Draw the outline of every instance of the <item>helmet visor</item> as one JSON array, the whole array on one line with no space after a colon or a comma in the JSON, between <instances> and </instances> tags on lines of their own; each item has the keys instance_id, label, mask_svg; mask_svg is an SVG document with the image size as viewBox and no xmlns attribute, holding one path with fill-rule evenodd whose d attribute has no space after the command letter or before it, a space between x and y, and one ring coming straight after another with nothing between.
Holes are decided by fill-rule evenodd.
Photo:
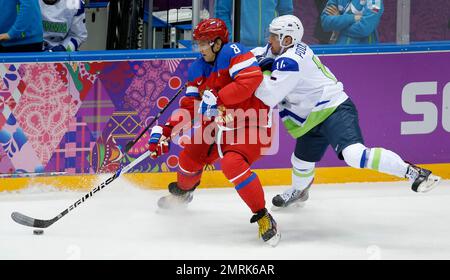
<instances>
[{"instance_id":1,"label":"helmet visor","mask_svg":"<svg viewBox=\"0 0 450 280\"><path fill-rule=\"evenodd\" d=\"M280 40L279 34L277 34L267 31L266 40L267 43L269 44L273 44L275 42L279 42Z\"/></svg>"},{"instance_id":2,"label":"helmet visor","mask_svg":"<svg viewBox=\"0 0 450 280\"><path fill-rule=\"evenodd\" d=\"M278 38L278 34L276 32L272 32L272 29L270 27L266 27L268 28L265 28L264 33L264 40L265 38L266 42L269 42L270 39L274 39ZM272 37L274 38L271 38Z\"/></svg>"}]
</instances>

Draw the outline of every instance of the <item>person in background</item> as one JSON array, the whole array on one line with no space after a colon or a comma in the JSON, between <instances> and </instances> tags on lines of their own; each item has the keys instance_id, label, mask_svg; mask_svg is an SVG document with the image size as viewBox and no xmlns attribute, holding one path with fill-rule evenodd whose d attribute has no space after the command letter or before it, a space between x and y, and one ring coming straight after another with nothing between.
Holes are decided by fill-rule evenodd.
<instances>
[{"instance_id":1,"label":"person in background","mask_svg":"<svg viewBox=\"0 0 450 280\"><path fill-rule=\"evenodd\" d=\"M241 1L241 10L240 43L248 47L264 46L267 42L266 29L269 24L275 17L283 15L293 14L293 0L270 0L258 1L254 0L250 1L246 0L247 1ZM215 7L215 17L224 20L229 30L233 30L232 27L233 0L217 0Z\"/></svg>"},{"instance_id":2,"label":"person in background","mask_svg":"<svg viewBox=\"0 0 450 280\"><path fill-rule=\"evenodd\" d=\"M38 0L0 0L0 5L2 8L2 15L0 18L0 52L27 52L42 51L43 33L41 22L41 15Z\"/></svg>"},{"instance_id":3,"label":"person in background","mask_svg":"<svg viewBox=\"0 0 450 280\"><path fill-rule=\"evenodd\" d=\"M62 0L39 0L42 14L42 20L44 31L44 50L49 51L77 51L83 42L87 41L88 34L85 22L85 18L84 1Z\"/></svg>"},{"instance_id":4,"label":"person in background","mask_svg":"<svg viewBox=\"0 0 450 280\"><path fill-rule=\"evenodd\" d=\"M332 34L332 32L327 32L323 30L322 24L320 16L317 19L314 30L314 36L318 41L319 44L329 44L330 38ZM316 7L318 14L320 15L325 8L328 1L329 0L314 0L314 4Z\"/></svg>"},{"instance_id":5,"label":"person in background","mask_svg":"<svg viewBox=\"0 0 450 280\"><path fill-rule=\"evenodd\" d=\"M343 44L372 44L378 42L377 28L384 10L383 0L329 0L321 15L322 28L326 31L334 31L330 39L330 43Z\"/></svg>"}]
</instances>

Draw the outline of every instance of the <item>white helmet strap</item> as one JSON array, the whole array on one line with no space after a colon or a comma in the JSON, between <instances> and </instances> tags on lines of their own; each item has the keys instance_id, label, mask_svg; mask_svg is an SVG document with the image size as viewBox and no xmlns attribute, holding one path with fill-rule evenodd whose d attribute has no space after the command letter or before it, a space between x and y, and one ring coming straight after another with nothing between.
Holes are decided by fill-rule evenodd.
<instances>
[{"instance_id":1,"label":"white helmet strap","mask_svg":"<svg viewBox=\"0 0 450 280\"><path fill-rule=\"evenodd\" d=\"M293 39L291 43L292 44L286 45L284 45L283 42L286 37L291 37L292 40L292 37L288 35L283 34L279 33L281 34L278 34L278 36L281 48L280 53L281 54L283 54L285 50L293 46L294 44Z\"/></svg>"}]
</instances>

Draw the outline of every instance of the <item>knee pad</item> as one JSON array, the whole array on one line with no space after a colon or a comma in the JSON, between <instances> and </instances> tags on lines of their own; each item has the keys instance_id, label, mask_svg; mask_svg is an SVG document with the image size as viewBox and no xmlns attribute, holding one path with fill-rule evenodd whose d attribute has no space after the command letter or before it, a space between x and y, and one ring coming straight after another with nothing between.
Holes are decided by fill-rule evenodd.
<instances>
[{"instance_id":1,"label":"knee pad","mask_svg":"<svg viewBox=\"0 0 450 280\"><path fill-rule=\"evenodd\" d=\"M361 143L357 143L347 146L342 152L343 157L346 164L352 167L360 169L366 167L368 162L370 153L370 149L369 149L362 144Z\"/></svg>"},{"instance_id":2,"label":"knee pad","mask_svg":"<svg viewBox=\"0 0 450 280\"><path fill-rule=\"evenodd\" d=\"M199 158L194 158L188 153L184 150L183 149L180 153L179 158L179 170L180 168L183 172L190 173L195 173L203 169L204 164L203 164Z\"/></svg>"}]
</instances>

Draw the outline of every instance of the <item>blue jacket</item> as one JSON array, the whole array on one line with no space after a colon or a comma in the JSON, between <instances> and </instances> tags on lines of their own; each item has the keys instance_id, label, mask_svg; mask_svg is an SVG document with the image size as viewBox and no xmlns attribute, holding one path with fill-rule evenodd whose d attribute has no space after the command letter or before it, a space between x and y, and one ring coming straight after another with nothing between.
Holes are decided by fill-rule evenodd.
<instances>
[{"instance_id":1,"label":"blue jacket","mask_svg":"<svg viewBox=\"0 0 450 280\"><path fill-rule=\"evenodd\" d=\"M384 10L383 0L328 0L327 6L332 5L337 6L341 15L337 16L332 16L325 14L325 8L321 15L322 26L325 31L331 31L338 32L337 44L370 44L378 42L377 28ZM363 16L356 22L354 17L358 14Z\"/></svg>"},{"instance_id":2,"label":"blue jacket","mask_svg":"<svg viewBox=\"0 0 450 280\"><path fill-rule=\"evenodd\" d=\"M0 44L6 47L11 46L38 43L43 41L43 30L41 13L38 0L0 0L0 7L2 7L2 12L0 18L0 34L8 33L10 40L6 41L1 41Z\"/></svg>"},{"instance_id":3,"label":"blue jacket","mask_svg":"<svg viewBox=\"0 0 450 280\"><path fill-rule=\"evenodd\" d=\"M243 0L241 3L241 22L240 43L241 43L248 47L264 46L267 42L268 34L266 34L270 23L275 17L293 13L293 0ZM230 32L232 35L232 27L231 23L232 19L232 0L222 0L216 1L215 10L215 17L219 18L225 21Z\"/></svg>"}]
</instances>

